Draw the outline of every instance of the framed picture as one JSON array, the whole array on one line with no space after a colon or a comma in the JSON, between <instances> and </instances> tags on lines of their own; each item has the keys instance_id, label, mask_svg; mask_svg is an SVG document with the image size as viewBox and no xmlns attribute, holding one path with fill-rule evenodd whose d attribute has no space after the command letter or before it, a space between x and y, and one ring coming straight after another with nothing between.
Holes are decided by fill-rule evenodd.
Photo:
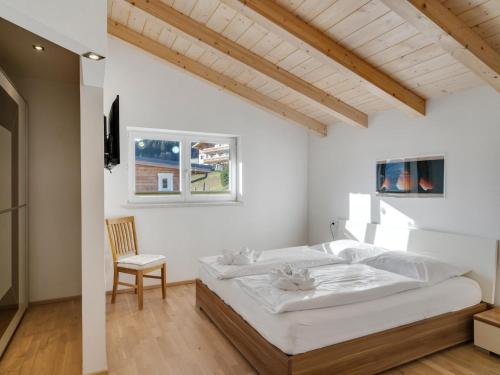
<instances>
[{"instance_id":1,"label":"framed picture","mask_svg":"<svg viewBox=\"0 0 500 375\"><path fill-rule=\"evenodd\" d=\"M427 156L425 157L417 157L377 161L376 170L376 192L380 195L388 195L405 197L414 196L444 197L445 180L445 171L444 167L445 163L444 156Z\"/></svg>"}]
</instances>

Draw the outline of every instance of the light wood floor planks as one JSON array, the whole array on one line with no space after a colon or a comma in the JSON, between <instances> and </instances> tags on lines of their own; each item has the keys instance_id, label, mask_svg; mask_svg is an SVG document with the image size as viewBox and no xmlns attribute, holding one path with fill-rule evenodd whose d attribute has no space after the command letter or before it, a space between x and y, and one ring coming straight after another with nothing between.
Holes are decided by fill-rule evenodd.
<instances>
[{"instance_id":1,"label":"light wood floor planks","mask_svg":"<svg viewBox=\"0 0 500 375\"><path fill-rule=\"evenodd\" d=\"M63 302L33 306L29 308L0 362L0 375L58 375L77 374L81 373L82 364L81 325L81 303L77 299Z\"/></svg>"},{"instance_id":2,"label":"light wood floor planks","mask_svg":"<svg viewBox=\"0 0 500 375\"><path fill-rule=\"evenodd\" d=\"M125 375L146 374L150 375L185 374L253 374L252 368L248 364L203 313L194 308L194 284L168 288L166 302L162 302L159 290L151 290L144 293L144 311L138 312L134 294L119 294L115 305L108 304L107 317L108 360L110 375Z\"/></svg>"},{"instance_id":3,"label":"light wood floor planks","mask_svg":"<svg viewBox=\"0 0 500 375\"><path fill-rule=\"evenodd\" d=\"M118 294L116 305L107 304L107 329L108 361L110 375L160 374L165 375L176 374L218 374L254 374L253 370L203 313L194 308L194 285L186 285L167 288L167 301L162 301L160 290L145 290L144 311L137 311L136 296L132 294ZM49 375L71 375L80 373L81 363L80 304L77 300L31 307L19 328L16 335L0 363L0 375L24 374ZM443 374L486 375L500 374L500 358L475 349L471 344L465 344L433 355L385 373L392 375L439 375Z\"/></svg>"}]
</instances>

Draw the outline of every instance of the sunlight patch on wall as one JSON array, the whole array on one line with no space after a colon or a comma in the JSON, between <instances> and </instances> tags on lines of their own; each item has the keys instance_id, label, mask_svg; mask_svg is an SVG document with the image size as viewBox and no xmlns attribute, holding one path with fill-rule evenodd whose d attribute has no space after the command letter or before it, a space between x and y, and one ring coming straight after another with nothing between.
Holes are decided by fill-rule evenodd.
<instances>
[{"instance_id":1,"label":"sunlight patch on wall","mask_svg":"<svg viewBox=\"0 0 500 375\"><path fill-rule=\"evenodd\" d=\"M407 250L409 238L409 231L403 228L414 227L415 223L413 219L403 213L385 201L381 200L380 203L380 224L384 225L377 228L374 239L374 244L391 249L400 250Z\"/></svg>"},{"instance_id":2,"label":"sunlight patch on wall","mask_svg":"<svg viewBox=\"0 0 500 375\"><path fill-rule=\"evenodd\" d=\"M413 219L408 216L385 201L381 199L380 204L380 223L385 225L389 225L403 227L414 227L415 223Z\"/></svg>"},{"instance_id":3,"label":"sunlight patch on wall","mask_svg":"<svg viewBox=\"0 0 500 375\"><path fill-rule=\"evenodd\" d=\"M349 193L349 220L361 222L370 223L371 221L371 198L370 194L354 193Z\"/></svg>"},{"instance_id":4,"label":"sunlight patch on wall","mask_svg":"<svg viewBox=\"0 0 500 375\"><path fill-rule=\"evenodd\" d=\"M345 222L345 226L343 229L343 238L351 239L356 240L362 242L367 242L366 235L367 227L367 223L353 221L349 220L349 221Z\"/></svg>"}]
</instances>

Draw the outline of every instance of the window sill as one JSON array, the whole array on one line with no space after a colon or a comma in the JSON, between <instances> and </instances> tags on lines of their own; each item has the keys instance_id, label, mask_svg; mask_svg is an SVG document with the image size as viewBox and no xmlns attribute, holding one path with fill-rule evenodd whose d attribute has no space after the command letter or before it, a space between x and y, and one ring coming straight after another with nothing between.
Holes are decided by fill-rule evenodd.
<instances>
[{"instance_id":1,"label":"window sill","mask_svg":"<svg viewBox=\"0 0 500 375\"><path fill-rule=\"evenodd\" d=\"M122 208L131 209L158 208L163 208L186 207L199 207L222 206L242 206L244 202L240 201L211 201L209 202L166 202L161 203L133 202L129 202L123 205L122 204Z\"/></svg>"}]
</instances>

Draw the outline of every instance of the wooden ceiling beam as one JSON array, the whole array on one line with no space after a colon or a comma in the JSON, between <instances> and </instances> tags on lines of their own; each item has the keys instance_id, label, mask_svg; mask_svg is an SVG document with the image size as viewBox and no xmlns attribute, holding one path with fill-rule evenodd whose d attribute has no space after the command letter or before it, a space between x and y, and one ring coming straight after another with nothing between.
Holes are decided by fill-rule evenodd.
<instances>
[{"instance_id":1,"label":"wooden ceiling beam","mask_svg":"<svg viewBox=\"0 0 500 375\"><path fill-rule=\"evenodd\" d=\"M383 3L435 43L493 87L500 92L500 54L494 50L491 46L458 17L437 0L382 0Z\"/></svg>"},{"instance_id":2,"label":"wooden ceiling beam","mask_svg":"<svg viewBox=\"0 0 500 375\"><path fill-rule=\"evenodd\" d=\"M349 124L361 127L368 127L368 116L364 113L307 82L238 44L171 7L159 0L126 0L131 4L170 25L189 37L197 39L210 48L218 51L228 57L288 87L315 105L325 110L337 118Z\"/></svg>"},{"instance_id":3,"label":"wooden ceiling beam","mask_svg":"<svg viewBox=\"0 0 500 375\"><path fill-rule=\"evenodd\" d=\"M426 109L426 104L425 100L364 60L342 46L321 31L305 22L275 2L267 0L220 0L225 4L238 11L289 43L307 52L313 57L326 64L332 65L346 75L355 82L359 82L366 90L386 101L395 107L412 114L425 115Z\"/></svg>"},{"instance_id":4,"label":"wooden ceiling beam","mask_svg":"<svg viewBox=\"0 0 500 375\"><path fill-rule=\"evenodd\" d=\"M327 135L327 126L324 124L262 94L257 91L239 83L231 78L225 76L190 58L132 30L121 24L108 18L108 33L117 37L150 53L159 57L176 66L221 88L239 96L256 105L283 118L294 122L300 125L316 132L323 136Z\"/></svg>"}]
</instances>

